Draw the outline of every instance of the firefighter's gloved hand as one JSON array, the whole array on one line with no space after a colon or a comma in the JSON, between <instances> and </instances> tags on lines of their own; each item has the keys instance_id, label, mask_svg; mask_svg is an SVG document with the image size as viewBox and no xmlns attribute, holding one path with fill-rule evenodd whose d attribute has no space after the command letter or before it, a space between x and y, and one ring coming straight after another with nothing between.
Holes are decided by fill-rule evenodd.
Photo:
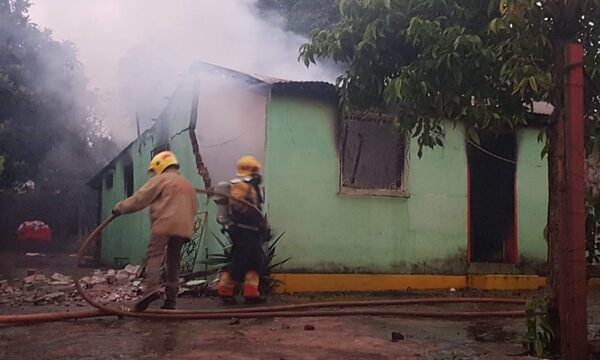
<instances>
[{"instance_id":1,"label":"firefighter's gloved hand","mask_svg":"<svg viewBox=\"0 0 600 360\"><path fill-rule=\"evenodd\" d=\"M222 224L222 226L220 230L220 231L222 234L226 234L229 228L229 226L225 224Z\"/></svg>"}]
</instances>

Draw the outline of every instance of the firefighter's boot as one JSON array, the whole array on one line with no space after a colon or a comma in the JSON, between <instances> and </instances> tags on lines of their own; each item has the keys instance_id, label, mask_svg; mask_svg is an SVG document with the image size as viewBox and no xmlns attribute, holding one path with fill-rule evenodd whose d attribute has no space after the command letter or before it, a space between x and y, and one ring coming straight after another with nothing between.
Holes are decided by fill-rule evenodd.
<instances>
[{"instance_id":1,"label":"firefighter's boot","mask_svg":"<svg viewBox=\"0 0 600 360\"><path fill-rule=\"evenodd\" d=\"M154 287L149 289L142 295L142 296L134 305L134 311L137 312L141 312L145 311L152 302L160 298L160 289Z\"/></svg>"},{"instance_id":2,"label":"firefighter's boot","mask_svg":"<svg viewBox=\"0 0 600 360\"><path fill-rule=\"evenodd\" d=\"M235 293L236 283L232 278L230 272L221 272L219 279L218 294L220 298L223 302L228 303L234 302L234 297Z\"/></svg>"},{"instance_id":3,"label":"firefighter's boot","mask_svg":"<svg viewBox=\"0 0 600 360\"><path fill-rule=\"evenodd\" d=\"M243 291L243 296L247 302L257 302L260 297L259 286L259 282L260 278L257 272L253 271L248 271L245 276Z\"/></svg>"},{"instance_id":4,"label":"firefighter's boot","mask_svg":"<svg viewBox=\"0 0 600 360\"><path fill-rule=\"evenodd\" d=\"M165 300L162 306L161 305L161 309L165 309L172 310L176 308L176 304L178 293L178 287L166 286L165 287Z\"/></svg>"}]
</instances>

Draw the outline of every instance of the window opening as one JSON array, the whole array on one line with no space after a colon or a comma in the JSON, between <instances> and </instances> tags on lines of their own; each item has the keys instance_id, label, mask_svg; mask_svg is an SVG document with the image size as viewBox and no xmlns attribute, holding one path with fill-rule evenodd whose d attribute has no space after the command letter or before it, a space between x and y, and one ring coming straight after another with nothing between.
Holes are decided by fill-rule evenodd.
<instances>
[{"instance_id":1,"label":"window opening","mask_svg":"<svg viewBox=\"0 0 600 360\"><path fill-rule=\"evenodd\" d=\"M114 172L111 170L109 170L106 175L105 178L105 186L107 190L110 189L112 189L113 185Z\"/></svg>"},{"instance_id":2,"label":"window opening","mask_svg":"<svg viewBox=\"0 0 600 360\"><path fill-rule=\"evenodd\" d=\"M341 192L370 194L374 195L400 193L406 190L406 147L407 137L396 129L391 117L386 117L376 114L350 114L344 117L342 124L341 155Z\"/></svg>"},{"instance_id":3,"label":"window opening","mask_svg":"<svg viewBox=\"0 0 600 360\"><path fill-rule=\"evenodd\" d=\"M151 158L155 158L153 157L163 151L166 151L170 149L168 144L164 144L156 147L151 151Z\"/></svg>"}]
</instances>

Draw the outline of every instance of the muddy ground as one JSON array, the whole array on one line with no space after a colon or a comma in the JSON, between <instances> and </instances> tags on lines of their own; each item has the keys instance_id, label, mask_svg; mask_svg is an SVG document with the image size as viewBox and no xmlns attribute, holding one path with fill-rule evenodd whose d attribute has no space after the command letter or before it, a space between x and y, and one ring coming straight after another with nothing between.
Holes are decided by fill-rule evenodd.
<instances>
[{"instance_id":1,"label":"muddy ground","mask_svg":"<svg viewBox=\"0 0 600 360\"><path fill-rule=\"evenodd\" d=\"M277 359L527 359L520 344L525 328L523 319L445 320L352 316L352 317L265 319L219 320L151 321L110 317L18 326L0 326L0 359ZM71 263L66 256L24 259L13 255L0 254L0 274L7 279L17 279L25 274L26 269L36 265L38 271L70 273ZM349 299L414 297L427 296L450 296L447 292L425 293L363 294L332 294L279 295L269 298L269 304L293 303ZM0 308L0 315L53 311L77 311L88 307L59 304L13 306L4 303ZM520 309L518 306L467 305L426 306L414 305L392 308L405 310L460 311ZM179 307L189 309L214 309L223 307L216 299L208 297L184 297L179 299ZM451 296L539 296L537 292L515 293L484 293L471 291L455 293ZM405 339L393 342L391 332L400 332ZM595 314L598 307L594 303L590 308Z\"/></svg>"}]
</instances>

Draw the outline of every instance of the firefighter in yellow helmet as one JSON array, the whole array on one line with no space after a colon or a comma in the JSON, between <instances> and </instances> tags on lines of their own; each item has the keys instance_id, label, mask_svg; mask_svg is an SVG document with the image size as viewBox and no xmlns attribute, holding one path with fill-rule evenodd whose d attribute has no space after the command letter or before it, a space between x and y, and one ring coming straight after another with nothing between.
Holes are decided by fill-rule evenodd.
<instances>
[{"instance_id":1,"label":"firefighter in yellow helmet","mask_svg":"<svg viewBox=\"0 0 600 360\"><path fill-rule=\"evenodd\" d=\"M174 154L169 151L163 151L155 156L151 161L148 170L153 176L135 193L130 197L118 203L113 209L113 213L117 215L131 213L150 207L151 227L151 238L148 245L146 260L146 277L144 283L144 292L140 300L136 302L134 309L138 311L144 311L152 302L160 297L160 268L166 253L166 268L165 301L162 308L174 310L178 293L178 272L182 246L191 239L194 225L194 218L199 206L196 192L194 188L179 172L179 164Z\"/></svg>"},{"instance_id":2,"label":"firefighter in yellow helmet","mask_svg":"<svg viewBox=\"0 0 600 360\"><path fill-rule=\"evenodd\" d=\"M232 242L230 265L220 275L218 291L219 297L226 302L233 302L237 285L243 282L243 296L247 302L257 302L260 298L259 283L265 260L264 241L267 240L270 232L265 219L260 212L263 201L262 192L260 186L262 179L260 174L261 166L260 162L252 156L244 156L237 161L236 172L236 178L228 182L222 182L217 185L216 192L230 195L232 199L216 196L215 201L219 206L217 219L224 227ZM235 199L243 199L256 207L251 209L247 204L235 201Z\"/></svg>"}]
</instances>

